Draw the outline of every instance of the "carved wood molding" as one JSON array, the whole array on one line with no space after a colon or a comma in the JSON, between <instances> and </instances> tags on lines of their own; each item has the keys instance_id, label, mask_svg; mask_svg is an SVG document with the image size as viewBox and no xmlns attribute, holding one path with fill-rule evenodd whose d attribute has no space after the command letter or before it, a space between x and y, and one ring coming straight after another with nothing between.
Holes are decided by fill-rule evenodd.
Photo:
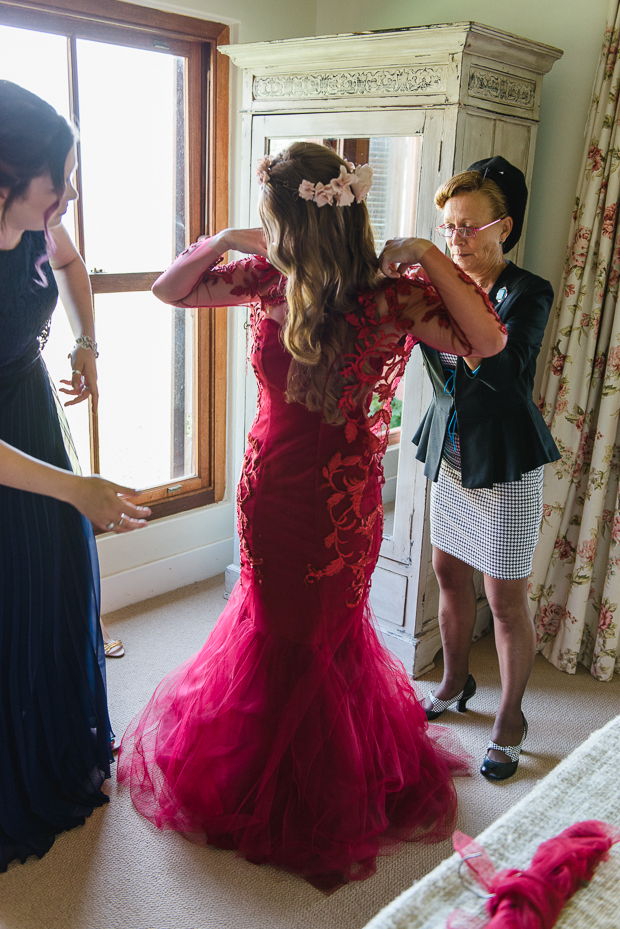
<instances>
[{"instance_id":1,"label":"carved wood molding","mask_svg":"<svg viewBox=\"0 0 620 929\"><path fill-rule=\"evenodd\" d=\"M468 92L470 96L503 104L533 110L535 105L536 93L536 85L534 81L497 71L480 67L472 67L469 75Z\"/></svg>"},{"instance_id":2,"label":"carved wood molding","mask_svg":"<svg viewBox=\"0 0 620 929\"><path fill-rule=\"evenodd\" d=\"M357 70L260 76L255 77L253 83L253 99L273 99L326 98L359 96L427 94L440 92L444 89L445 81L444 70L440 68L426 67L415 68L406 67L386 69Z\"/></svg>"}]
</instances>

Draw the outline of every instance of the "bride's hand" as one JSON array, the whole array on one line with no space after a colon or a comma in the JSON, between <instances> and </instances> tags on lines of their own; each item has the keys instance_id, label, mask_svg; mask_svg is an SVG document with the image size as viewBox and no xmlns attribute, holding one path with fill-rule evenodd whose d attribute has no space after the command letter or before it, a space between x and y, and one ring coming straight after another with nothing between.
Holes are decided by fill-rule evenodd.
<instances>
[{"instance_id":1,"label":"bride's hand","mask_svg":"<svg viewBox=\"0 0 620 929\"><path fill-rule=\"evenodd\" d=\"M256 254L267 258L267 248L263 229L262 228L242 229L227 229L220 233L221 238L220 243L227 251L232 250L247 254Z\"/></svg>"},{"instance_id":2,"label":"bride's hand","mask_svg":"<svg viewBox=\"0 0 620 929\"><path fill-rule=\"evenodd\" d=\"M397 238L388 240L379 258L381 272L389 278L399 278L410 266L419 264L422 255L434 244L428 240L421 238Z\"/></svg>"}]
</instances>

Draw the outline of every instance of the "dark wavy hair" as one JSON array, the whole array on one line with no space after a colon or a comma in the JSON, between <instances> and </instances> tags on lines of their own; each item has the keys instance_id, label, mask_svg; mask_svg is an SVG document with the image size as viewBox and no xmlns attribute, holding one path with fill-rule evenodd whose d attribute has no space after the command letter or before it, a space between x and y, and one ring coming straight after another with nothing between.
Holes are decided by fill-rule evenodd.
<instances>
[{"instance_id":1,"label":"dark wavy hair","mask_svg":"<svg viewBox=\"0 0 620 929\"><path fill-rule=\"evenodd\" d=\"M65 187L65 165L67 156L75 143L76 135L72 126L47 103L36 95L9 81L0 80L0 187L9 190L2 212L2 217L11 203L26 194L32 179L49 172L54 189L60 199Z\"/></svg>"}]
</instances>

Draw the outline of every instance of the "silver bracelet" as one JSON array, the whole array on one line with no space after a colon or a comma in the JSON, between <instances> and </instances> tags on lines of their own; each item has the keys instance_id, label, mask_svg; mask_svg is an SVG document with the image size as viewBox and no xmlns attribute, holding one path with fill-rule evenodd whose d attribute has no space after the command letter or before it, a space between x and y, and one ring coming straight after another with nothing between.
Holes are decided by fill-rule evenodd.
<instances>
[{"instance_id":1,"label":"silver bracelet","mask_svg":"<svg viewBox=\"0 0 620 929\"><path fill-rule=\"evenodd\" d=\"M76 338L76 347L80 347L94 351L95 358L99 357L96 341L91 338L87 335L83 335Z\"/></svg>"}]
</instances>

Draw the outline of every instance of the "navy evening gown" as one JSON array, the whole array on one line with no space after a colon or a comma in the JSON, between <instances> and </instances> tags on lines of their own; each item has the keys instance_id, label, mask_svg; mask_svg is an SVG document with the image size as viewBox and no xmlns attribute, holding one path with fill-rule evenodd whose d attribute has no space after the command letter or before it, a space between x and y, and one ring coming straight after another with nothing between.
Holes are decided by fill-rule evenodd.
<instances>
[{"instance_id":1,"label":"navy evening gown","mask_svg":"<svg viewBox=\"0 0 620 929\"><path fill-rule=\"evenodd\" d=\"M93 809L109 800L101 789L111 770L110 727L107 709L104 648L99 623L99 571L92 525L73 506L46 496L0 486L0 872L16 857L23 861L32 854L42 857L50 848L57 833L83 823ZM0 252L0 439L29 454L64 469L70 469L71 440L62 411L39 352L59 293L46 256L46 244L43 232L25 232L17 248Z\"/></svg>"}]
</instances>

